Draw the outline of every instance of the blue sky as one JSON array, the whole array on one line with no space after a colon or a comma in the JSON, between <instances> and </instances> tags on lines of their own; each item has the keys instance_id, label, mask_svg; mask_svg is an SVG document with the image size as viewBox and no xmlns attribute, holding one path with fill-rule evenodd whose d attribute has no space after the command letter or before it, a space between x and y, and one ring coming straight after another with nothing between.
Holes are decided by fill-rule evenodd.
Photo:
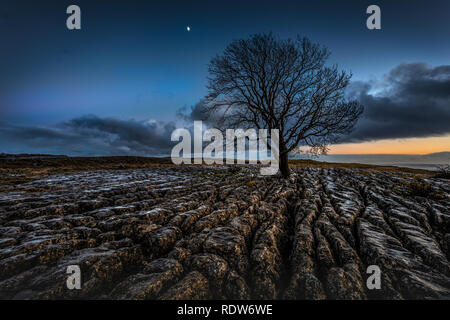
<instances>
[{"instance_id":1,"label":"blue sky","mask_svg":"<svg viewBox=\"0 0 450 320\"><path fill-rule=\"evenodd\" d=\"M89 114L120 119L175 121L178 108L196 104L206 93L207 64L212 57L222 51L231 40L262 32L272 32L281 38L294 37L299 34L328 47L332 53L329 63L336 63L344 70L353 71L353 81L370 81L378 79L403 62L422 62L434 67L449 64L450 46L449 1L398 0L394 1L334 1L328 0L311 1L223 0L173 1L121 1L107 0L49 1L3 0L0 6L0 39L2 43L0 54L0 123L17 126L50 126ZM66 9L69 4L78 4L82 11L82 30L70 31L65 27ZM382 9L382 30L371 31L366 28L366 7L375 3ZM185 29L189 24L191 31Z\"/></svg>"}]
</instances>

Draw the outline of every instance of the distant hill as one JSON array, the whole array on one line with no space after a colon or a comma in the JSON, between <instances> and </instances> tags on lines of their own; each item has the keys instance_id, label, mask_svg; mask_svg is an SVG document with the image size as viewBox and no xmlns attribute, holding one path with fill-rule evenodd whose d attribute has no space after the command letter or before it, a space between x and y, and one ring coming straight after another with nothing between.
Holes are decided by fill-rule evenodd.
<instances>
[{"instance_id":1,"label":"distant hill","mask_svg":"<svg viewBox=\"0 0 450 320\"><path fill-rule=\"evenodd\" d=\"M448 161L450 161L450 152L448 151L444 152L432 153L429 154L423 155L421 157L425 159L437 159L441 160L445 159Z\"/></svg>"},{"instance_id":2,"label":"distant hill","mask_svg":"<svg viewBox=\"0 0 450 320\"><path fill-rule=\"evenodd\" d=\"M40 154L12 154L0 153L0 159L12 160L21 159L47 159L64 158L68 158L68 156L64 155L60 155Z\"/></svg>"}]
</instances>

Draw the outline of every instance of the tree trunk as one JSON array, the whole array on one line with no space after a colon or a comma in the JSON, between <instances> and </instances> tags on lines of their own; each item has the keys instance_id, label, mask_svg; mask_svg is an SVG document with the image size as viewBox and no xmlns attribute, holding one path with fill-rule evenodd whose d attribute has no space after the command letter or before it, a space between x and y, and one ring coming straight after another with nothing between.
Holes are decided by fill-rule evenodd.
<instances>
[{"instance_id":1,"label":"tree trunk","mask_svg":"<svg viewBox=\"0 0 450 320\"><path fill-rule=\"evenodd\" d=\"M280 152L279 165L279 169L281 173L281 174L284 178L288 178L290 174L290 170L288 160L288 152Z\"/></svg>"}]
</instances>

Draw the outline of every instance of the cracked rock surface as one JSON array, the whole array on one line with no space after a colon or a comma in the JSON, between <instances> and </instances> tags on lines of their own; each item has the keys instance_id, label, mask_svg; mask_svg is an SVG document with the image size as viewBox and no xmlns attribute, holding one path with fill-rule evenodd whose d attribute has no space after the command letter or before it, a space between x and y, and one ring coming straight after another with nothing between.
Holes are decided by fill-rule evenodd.
<instances>
[{"instance_id":1,"label":"cracked rock surface","mask_svg":"<svg viewBox=\"0 0 450 320\"><path fill-rule=\"evenodd\" d=\"M14 186L5 186L0 193L0 298L7 299L397 299L450 298L450 185L447 180L430 178L425 181L439 197L422 197L409 194L408 187L415 179L413 175L356 169L295 168L290 179L258 176L256 168L244 167L238 172L222 167L156 167L130 170L102 170L56 176ZM79 265L82 285L80 290L68 290L66 268L71 265ZM377 265L381 271L381 290L368 290L366 283L369 274L365 271L369 265Z\"/></svg>"}]
</instances>

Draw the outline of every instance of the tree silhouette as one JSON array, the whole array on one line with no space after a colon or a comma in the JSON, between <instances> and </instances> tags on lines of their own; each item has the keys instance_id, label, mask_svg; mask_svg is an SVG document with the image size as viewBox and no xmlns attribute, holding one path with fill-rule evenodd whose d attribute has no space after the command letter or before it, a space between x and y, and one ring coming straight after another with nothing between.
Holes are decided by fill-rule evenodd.
<instances>
[{"instance_id":1,"label":"tree silhouette","mask_svg":"<svg viewBox=\"0 0 450 320\"><path fill-rule=\"evenodd\" d=\"M297 151L302 146L309 146L312 152L324 153L330 143L336 142L338 137L351 131L364 108L358 102L345 100L345 90L352 75L342 71L338 71L337 66L327 67L325 63L330 54L328 49L313 43L308 39L299 37L295 40L281 40L270 34L256 34L247 39L235 40L227 46L222 55L215 56L209 63L208 93L205 99L205 113L210 116L220 114L219 123L223 128L254 128L279 129L279 146L280 154L279 169L284 177L289 176L288 153Z\"/></svg>"}]
</instances>

